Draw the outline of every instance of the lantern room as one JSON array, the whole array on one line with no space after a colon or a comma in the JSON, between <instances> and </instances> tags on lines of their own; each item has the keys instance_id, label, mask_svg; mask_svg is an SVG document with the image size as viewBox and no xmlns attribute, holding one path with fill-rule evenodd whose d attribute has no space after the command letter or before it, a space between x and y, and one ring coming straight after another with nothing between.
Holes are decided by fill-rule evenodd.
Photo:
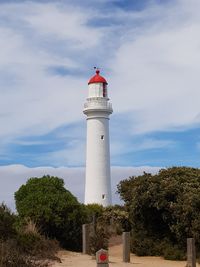
<instances>
[{"instance_id":1,"label":"lantern room","mask_svg":"<svg viewBox=\"0 0 200 267\"><path fill-rule=\"evenodd\" d=\"M88 97L89 98L107 98L107 82L104 77L103 77L99 75L100 71L98 70L96 70L96 75L91 78L88 83L89 90Z\"/></svg>"}]
</instances>

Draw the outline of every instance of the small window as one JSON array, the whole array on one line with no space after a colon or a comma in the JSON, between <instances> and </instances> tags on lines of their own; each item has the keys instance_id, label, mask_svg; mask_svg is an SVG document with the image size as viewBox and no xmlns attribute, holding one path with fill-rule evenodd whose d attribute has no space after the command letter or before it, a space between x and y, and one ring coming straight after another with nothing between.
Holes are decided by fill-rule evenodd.
<instances>
[{"instance_id":1,"label":"small window","mask_svg":"<svg viewBox=\"0 0 200 267\"><path fill-rule=\"evenodd\" d=\"M104 135L101 135L101 140L104 140Z\"/></svg>"},{"instance_id":2,"label":"small window","mask_svg":"<svg viewBox=\"0 0 200 267\"><path fill-rule=\"evenodd\" d=\"M103 85L103 97L107 97L107 86L105 82Z\"/></svg>"},{"instance_id":3,"label":"small window","mask_svg":"<svg viewBox=\"0 0 200 267\"><path fill-rule=\"evenodd\" d=\"M102 194L102 199L105 199L105 194Z\"/></svg>"}]
</instances>

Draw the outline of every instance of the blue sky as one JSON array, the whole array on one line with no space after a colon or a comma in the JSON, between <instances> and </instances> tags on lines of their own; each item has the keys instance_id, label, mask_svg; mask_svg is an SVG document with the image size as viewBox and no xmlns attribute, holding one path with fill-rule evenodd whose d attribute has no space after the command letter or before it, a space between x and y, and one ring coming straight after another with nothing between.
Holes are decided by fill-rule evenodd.
<instances>
[{"instance_id":1,"label":"blue sky","mask_svg":"<svg viewBox=\"0 0 200 267\"><path fill-rule=\"evenodd\" d=\"M199 87L200 81L200 21L199 14L200 2L196 0L109 0L41 1L0 1L0 152L0 178L3 184L7 181L13 182L15 172L21 168L21 176L35 174L37 168L51 168L55 170L64 167L66 178L72 169L80 176L80 170L84 170L85 160L86 122L82 112L87 93L87 81L94 74L93 66L98 66L109 83L109 94L114 111L110 121L111 163L113 168L122 168L122 178L134 174L134 170L143 170L145 165L148 169L181 165L199 167L200 149L200 109L199 105L200 93ZM80 195L72 185L72 190L79 197ZM28 174L23 172L24 168L28 168ZM81 174L82 180L83 185L85 175ZM20 185L19 179L15 184Z\"/></svg>"}]
</instances>

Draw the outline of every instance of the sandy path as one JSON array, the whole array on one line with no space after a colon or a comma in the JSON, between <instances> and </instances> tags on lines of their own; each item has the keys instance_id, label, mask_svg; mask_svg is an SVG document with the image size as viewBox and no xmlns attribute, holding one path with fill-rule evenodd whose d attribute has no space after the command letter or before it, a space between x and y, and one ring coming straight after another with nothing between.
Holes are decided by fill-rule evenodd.
<instances>
[{"instance_id":1,"label":"sandy path","mask_svg":"<svg viewBox=\"0 0 200 267\"><path fill-rule=\"evenodd\" d=\"M162 258L158 257L138 257L132 254L131 255L131 263L123 263L122 260L122 245L115 245L117 246L110 247L109 250L109 258L110 262L109 267L133 267L134 265L140 267L184 267L186 266L186 262L182 261L173 261L163 260ZM66 251L60 251L59 255L62 261L62 263L56 263L52 266L55 267L96 267L96 263L95 259L90 256L81 254L82 253L77 253ZM196 267L200 267L199 263Z\"/></svg>"}]
</instances>

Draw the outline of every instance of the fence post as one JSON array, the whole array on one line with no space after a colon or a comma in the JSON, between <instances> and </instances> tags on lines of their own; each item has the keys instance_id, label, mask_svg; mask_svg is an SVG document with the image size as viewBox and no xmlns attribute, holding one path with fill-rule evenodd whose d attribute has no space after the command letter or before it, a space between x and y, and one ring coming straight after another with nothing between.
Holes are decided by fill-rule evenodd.
<instances>
[{"instance_id":1,"label":"fence post","mask_svg":"<svg viewBox=\"0 0 200 267\"><path fill-rule=\"evenodd\" d=\"M97 267L109 267L109 264L108 251L103 249L100 249L100 250L96 252L96 257Z\"/></svg>"},{"instance_id":2,"label":"fence post","mask_svg":"<svg viewBox=\"0 0 200 267\"><path fill-rule=\"evenodd\" d=\"M130 262L130 232L123 232L122 238L123 242L123 262Z\"/></svg>"},{"instance_id":3,"label":"fence post","mask_svg":"<svg viewBox=\"0 0 200 267\"><path fill-rule=\"evenodd\" d=\"M82 250L83 254L90 254L90 248L89 239L90 229L90 225L88 224L83 224L82 227Z\"/></svg>"},{"instance_id":4,"label":"fence post","mask_svg":"<svg viewBox=\"0 0 200 267\"><path fill-rule=\"evenodd\" d=\"M187 267L196 267L196 255L195 246L195 242L194 238L187 238Z\"/></svg>"}]
</instances>

